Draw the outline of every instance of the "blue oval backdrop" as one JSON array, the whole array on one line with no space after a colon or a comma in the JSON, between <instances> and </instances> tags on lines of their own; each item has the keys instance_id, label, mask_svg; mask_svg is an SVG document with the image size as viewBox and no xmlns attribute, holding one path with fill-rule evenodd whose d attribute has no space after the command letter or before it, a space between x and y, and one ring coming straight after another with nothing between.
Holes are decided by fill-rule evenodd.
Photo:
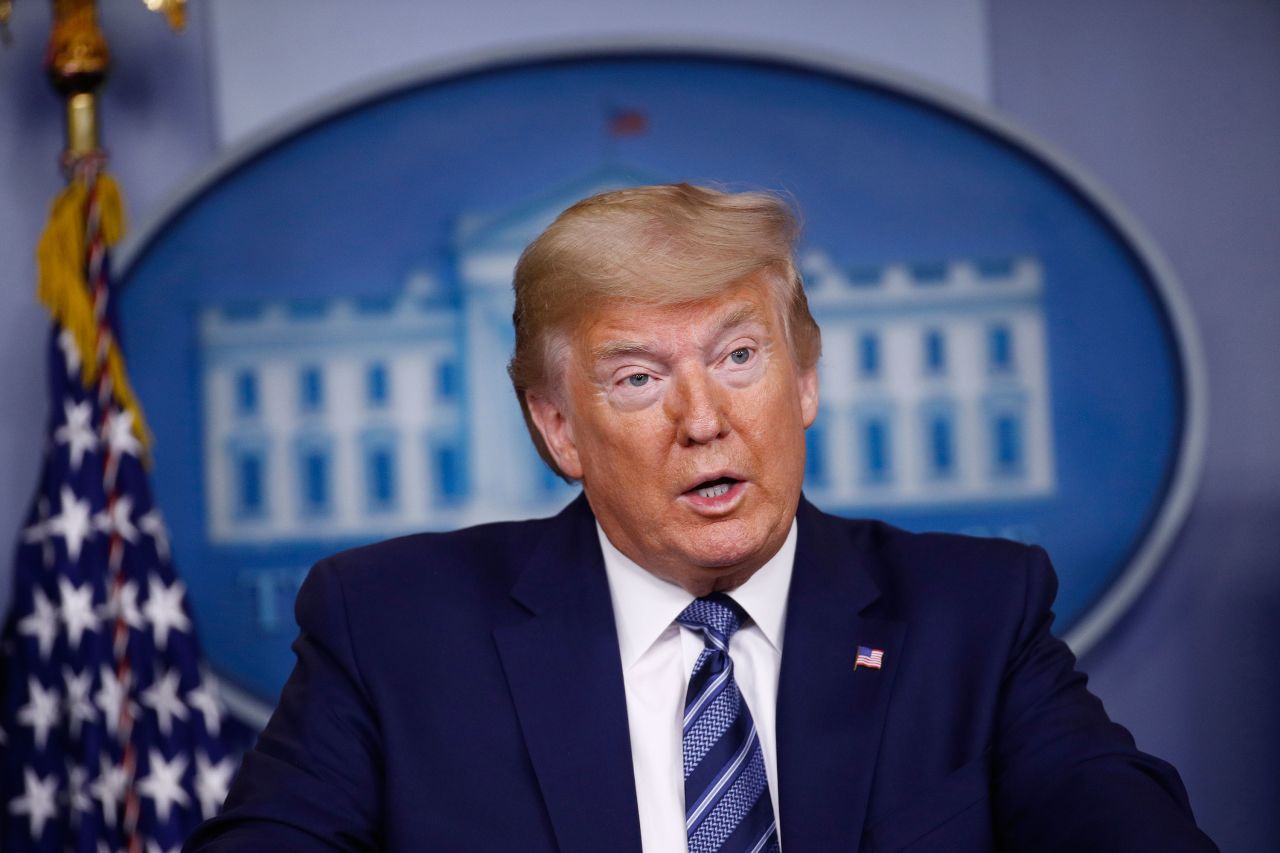
<instances>
[{"instance_id":1,"label":"blue oval backdrop","mask_svg":"<svg viewBox=\"0 0 1280 853\"><path fill-rule=\"evenodd\" d=\"M1062 580L1055 630L1070 635L1124 580L1140 553L1151 563L1153 530L1170 531L1170 485L1188 479L1189 355L1164 281L1157 281L1143 249L1078 179L992 120L864 74L758 56L622 51L494 63L394 86L278 135L223 163L149 234L123 273L122 323L134 380L156 436L155 487L213 664L252 706L270 705L292 665L292 599L310 563L335 550L399 533L554 512L575 493L543 470L527 438L503 369L510 350L510 271L522 247L566 205L598 189L677 180L786 191L803 211L802 267L824 338L821 415L808 436L807 495L830 512L885 518L904 527L1006 536L1047 546Z\"/></svg>"}]
</instances>

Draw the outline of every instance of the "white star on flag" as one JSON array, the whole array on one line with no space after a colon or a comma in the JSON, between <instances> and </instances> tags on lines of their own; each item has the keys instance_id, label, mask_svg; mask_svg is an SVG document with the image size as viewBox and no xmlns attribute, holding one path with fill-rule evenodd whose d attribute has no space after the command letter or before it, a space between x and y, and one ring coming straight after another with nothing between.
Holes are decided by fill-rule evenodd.
<instances>
[{"instance_id":1,"label":"white star on flag","mask_svg":"<svg viewBox=\"0 0 1280 853\"><path fill-rule=\"evenodd\" d=\"M58 609L50 602L41 589L37 588L33 591L33 611L16 623L19 635L36 637L39 655L42 662L48 658L59 632L59 618Z\"/></svg>"},{"instance_id":2,"label":"white star on flag","mask_svg":"<svg viewBox=\"0 0 1280 853\"><path fill-rule=\"evenodd\" d=\"M31 837L38 841L41 837L46 822L57 815L56 797L57 789L57 778L54 774L43 780L31 767L23 767L24 783L24 794L12 800L9 804L9 811L15 815L27 814L31 827Z\"/></svg>"},{"instance_id":3,"label":"white star on flag","mask_svg":"<svg viewBox=\"0 0 1280 853\"><path fill-rule=\"evenodd\" d=\"M122 495L94 517L95 529L106 534L115 533L131 544L137 544L138 532L133 524L131 516L132 510L132 499L127 495Z\"/></svg>"},{"instance_id":4,"label":"white star on flag","mask_svg":"<svg viewBox=\"0 0 1280 853\"><path fill-rule=\"evenodd\" d=\"M133 432L133 415L131 411L112 408L109 412L104 426L107 434L106 438L109 449L108 463L104 472L104 484L109 492L113 490L121 459L127 455L138 456L142 446Z\"/></svg>"},{"instance_id":5,"label":"white star on flag","mask_svg":"<svg viewBox=\"0 0 1280 853\"><path fill-rule=\"evenodd\" d=\"M196 789L203 817L212 817L225 801L235 766L229 755L216 764L211 763L204 752L197 752L196 759L197 764Z\"/></svg>"},{"instance_id":6,"label":"white star on flag","mask_svg":"<svg viewBox=\"0 0 1280 853\"><path fill-rule=\"evenodd\" d=\"M161 560L167 562L170 556L168 532L163 520L163 516L159 510L154 508L139 519L139 527L143 532L152 537L158 555Z\"/></svg>"},{"instance_id":7,"label":"white star on flag","mask_svg":"<svg viewBox=\"0 0 1280 853\"><path fill-rule=\"evenodd\" d=\"M152 709L156 714L160 730L165 737L170 736L173 719L186 720L188 716L188 709L178 696L181 674L179 670L174 668L157 677L153 683L141 693L140 699L142 704Z\"/></svg>"},{"instance_id":8,"label":"white star on flag","mask_svg":"<svg viewBox=\"0 0 1280 853\"><path fill-rule=\"evenodd\" d=\"M102 604L98 610L100 618L107 622L113 622L117 619L122 620L128 627L141 630L144 626L143 617L137 602L138 590L137 584L132 581L127 581L120 587L118 596L114 596Z\"/></svg>"},{"instance_id":9,"label":"white star on flag","mask_svg":"<svg viewBox=\"0 0 1280 853\"><path fill-rule=\"evenodd\" d=\"M88 779L86 770L81 766L73 762L68 762L68 785L65 800L72 813L73 819L78 824L80 814L92 811L94 807L93 802L86 788Z\"/></svg>"},{"instance_id":10,"label":"white star on flag","mask_svg":"<svg viewBox=\"0 0 1280 853\"><path fill-rule=\"evenodd\" d=\"M102 811L106 825L114 828L117 814L124 798L127 780L123 766L114 764L106 755L100 757L100 774L89 787L92 795L102 803Z\"/></svg>"},{"instance_id":11,"label":"white star on flag","mask_svg":"<svg viewBox=\"0 0 1280 853\"><path fill-rule=\"evenodd\" d=\"M186 703L201 713L207 731L214 736L219 735L222 713L222 709L216 690L216 684L208 673L204 673L198 686L186 694Z\"/></svg>"},{"instance_id":12,"label":"white star on flag","mask_svg":"<svg viewBox=\"0 0 1280 853\"><path fill-rule=\"evenodd\" d=\"M58 445L69 444L69 453L73 472L78 472L84 456L88 452L96 450L98 446L98 438L92 427L92 405L87 399L75 404L70 398L63 401L65 423L54 431L54 439Z\"/></svg>"},{"instance_id":13,"label":"white star on flag","mask_svg":"<svg viewBox=\"0 0 1280 853\"><path fill-rule=\"evenodd\" d=\"M126 695L125 685L115 675L111 668L103 664L100 668L100 686L94 697L94 701L102 712L104 720L108 733L113 736L117 734L119 727L119 723Z\"/></svg>"},{"instance_id":14,"label":"white star on flag","mask_svg":"<svg viewBox=\"0 0 1280 853\"><path fill-rule=\"evenodd\" d=\"M92 534L90 507L88 501L79 501L70 486L62 485L60 492L61 507L60 514L49 519L46 523L46 530L64 539L68 554L72 562L78 561L85 539Z\"/></svg>"},{"instance_id":15,"label":"white star on flag","mask_svg":"<svg viewBox=\"0 0 1280 853\"><path fill-rule=\"evenodd\" d=\"M39 542L41 546L43 564L47 569L53 566L56 556L50 536L50 532L48 528L49 514L49 501L42 495L37 501L37 510L39 521L23 530L23 541L27 543Z\"/></svg>"},{"instance_id":16,"label":"white star on flag","mask_svg":"<svg viewBox=\"0 0 1280 853\"><path fill-rule=\"evenodd\" d=\"M157 647L162 650L166 648L170 630L185 632L191 630L191 624L182 607L185 585L177 579L171 586L166 587L158 576L151 575L148 580L148 598L143 607L143 613L151 623Z\"/></svg>"},{"instance_id":17,"label":"white star on flag","mask_svg":"<svg viewBox=\"0 0 1280 853\"><path fill-rule=\"evenodd\" d=\"M79 349L76 344L74 336L69 329L64 328L59 334L57 340L58 346L62 351L69 379L74 379L79 371L81 363Z\"/></svg>"},{"instance_id":18,"label":"white star on flag","mask_svg":"<svg viewBox=\"0 0 1280 853\"><path fill-rule=\"evenodd\" d=\"M28 676L29 699L27 704L17 710L17 720L25 726L31 727L37 748L44 750L50 730L56 725L59 711L59 695L56 689L46 690L35 676Z\"/></svg>"},{"instance_id":19,"label":"white star on flag","mask_svg":"<svg viewBox=\"0 0 1280 853\"><path fill-rule=\"evenodd\" d=\"M181 779L187 767L187 759L180 754L175 756L171 762L166 762L162 753L152 748L149 752L149 774L137 782L137 789L140 795L153 800L158 818L162 822L168 822L171 807L175 805L187 807L191 801L182 786Z\"/></svg>"},{"instance_id":20,"label":"white star on flag","mask_svg":"<svg viewBox=\"0 0 1280 853\"><path fill-rule=\"evenodd\" d=\"M136 457L141 449L141 445L133 431L133 424L134 416L132 411L112 408L107 426L107 437L108 445L113 455L118 458L124 455L131 455Z\"/></svg>"},{"instance_id":21,"label":"white star on flag","mask_svg":"<svg viewBox=\"0 0 1280 853\"><path fill-rule=\"evenodd\" d=\"M97 631L99 624L99 618L93 606L93 589L91 583L87 582L78 588L66 578L59 576L58 585L61 597L61 618L67 629L71 650L76 650L85 631Z\"/></svg>"},{"instance_id":22,"label":"white star on flag","mask_svg":"<svg viewBox=\"0 0 1280 853\"><path fill-rule=\"evenodd\" d=\"M66 691L64 700L68 717L68 724L73 738L79 738L81 723L92 723L96 717L96 710L89 697L92 681L92 671L87 669L78 675L68 666L63 666L63 674Z\"/></svg>"}]
</instances>

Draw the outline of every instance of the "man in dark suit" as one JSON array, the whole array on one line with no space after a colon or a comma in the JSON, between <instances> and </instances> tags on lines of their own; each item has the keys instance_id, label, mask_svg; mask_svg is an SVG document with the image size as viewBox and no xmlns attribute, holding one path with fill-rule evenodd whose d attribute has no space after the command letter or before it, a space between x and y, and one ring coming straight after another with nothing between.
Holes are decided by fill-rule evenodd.
<instances>
[{"instance_id":1,"label":"man in dark suit","mask_svg":"<svg viewBox=\"0 0 1280 853\"><path fill-rule=\"evenodd\" d=\"M1181 782L1172 767L1140 751L1088 691L1069 650L1050 633L1056 581L1043 551L1002 541L910 534L882 524L828 517L803 500L804 432L817 415L819 337L791 258L796 228L786 205L769 195L722 193L681 185L608 192L570 207L524 254L517 268L513 381L538 451L557 473L582 484L584 494L556 517L405 538L331 557L314 567L298 598L298 663L256 748L248 755L223 812L192 839L192 850L762 851L1211 850L1213 845L1195 826Z\"/></svg>"}]
</instances>

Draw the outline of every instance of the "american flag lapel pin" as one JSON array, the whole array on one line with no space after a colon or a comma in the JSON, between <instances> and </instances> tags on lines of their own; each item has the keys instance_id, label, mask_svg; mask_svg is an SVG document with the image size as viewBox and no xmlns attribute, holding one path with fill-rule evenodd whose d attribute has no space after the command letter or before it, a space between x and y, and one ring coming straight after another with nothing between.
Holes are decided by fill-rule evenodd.
<instances>
[{"instance_id":1,"label":"american flag lapel pin","mask_svg":"<svg viewBox=\"0 0 1280 853\"><path fill-rule=\"evenodd\" d=\"M858 646L854 667L855 672L859 667L864 667L870 669L881 669L883 662L884 653L882 649L874 648L863 646Z\"/></svg>"}]
</instances>

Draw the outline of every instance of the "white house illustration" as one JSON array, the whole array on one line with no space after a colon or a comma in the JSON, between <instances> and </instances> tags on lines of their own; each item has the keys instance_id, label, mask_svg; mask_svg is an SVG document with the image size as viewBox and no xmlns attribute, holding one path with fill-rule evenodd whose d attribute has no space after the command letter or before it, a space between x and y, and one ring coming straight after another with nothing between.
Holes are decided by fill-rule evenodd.
<instances>
[{"instance_id":1,"label":"white house illustration","mask_svg":"<svg viewBox=\"0 0 1280 853\"><path fill-rule=\"evenodd\" d=\"M802 261L811 309L822 329L824 351L820 366L821 414L808 436L807 493L825 505L848 508L1025 499L1052 494L1055 482L1041 267L1034 259L887 265L838 270L824 253L810 250Z\"/></svg>"},{"instance_id":2,"label":"white house illustration","mask_svg":"<svg viewBox=\"0 0 1280 853\"><path fill-rule=\"evenodd\" d=\"M592 192L653 181L653 176L607 168L497 216L462 216L439 272L420 271L389 296L207 305L199 312L206 532L215 544L243 544L376 536L554 512L573 493L536 458L504 369L513 346L511 277L520 252L563 208ZM831 509L1028 499L1053 493L1054 474L1041 268L1033 258L840 268L822 251L809 250L802 260L811 306L824 334L821 413L809 436L807 493Z\"/></svg>"}]
</instances>

